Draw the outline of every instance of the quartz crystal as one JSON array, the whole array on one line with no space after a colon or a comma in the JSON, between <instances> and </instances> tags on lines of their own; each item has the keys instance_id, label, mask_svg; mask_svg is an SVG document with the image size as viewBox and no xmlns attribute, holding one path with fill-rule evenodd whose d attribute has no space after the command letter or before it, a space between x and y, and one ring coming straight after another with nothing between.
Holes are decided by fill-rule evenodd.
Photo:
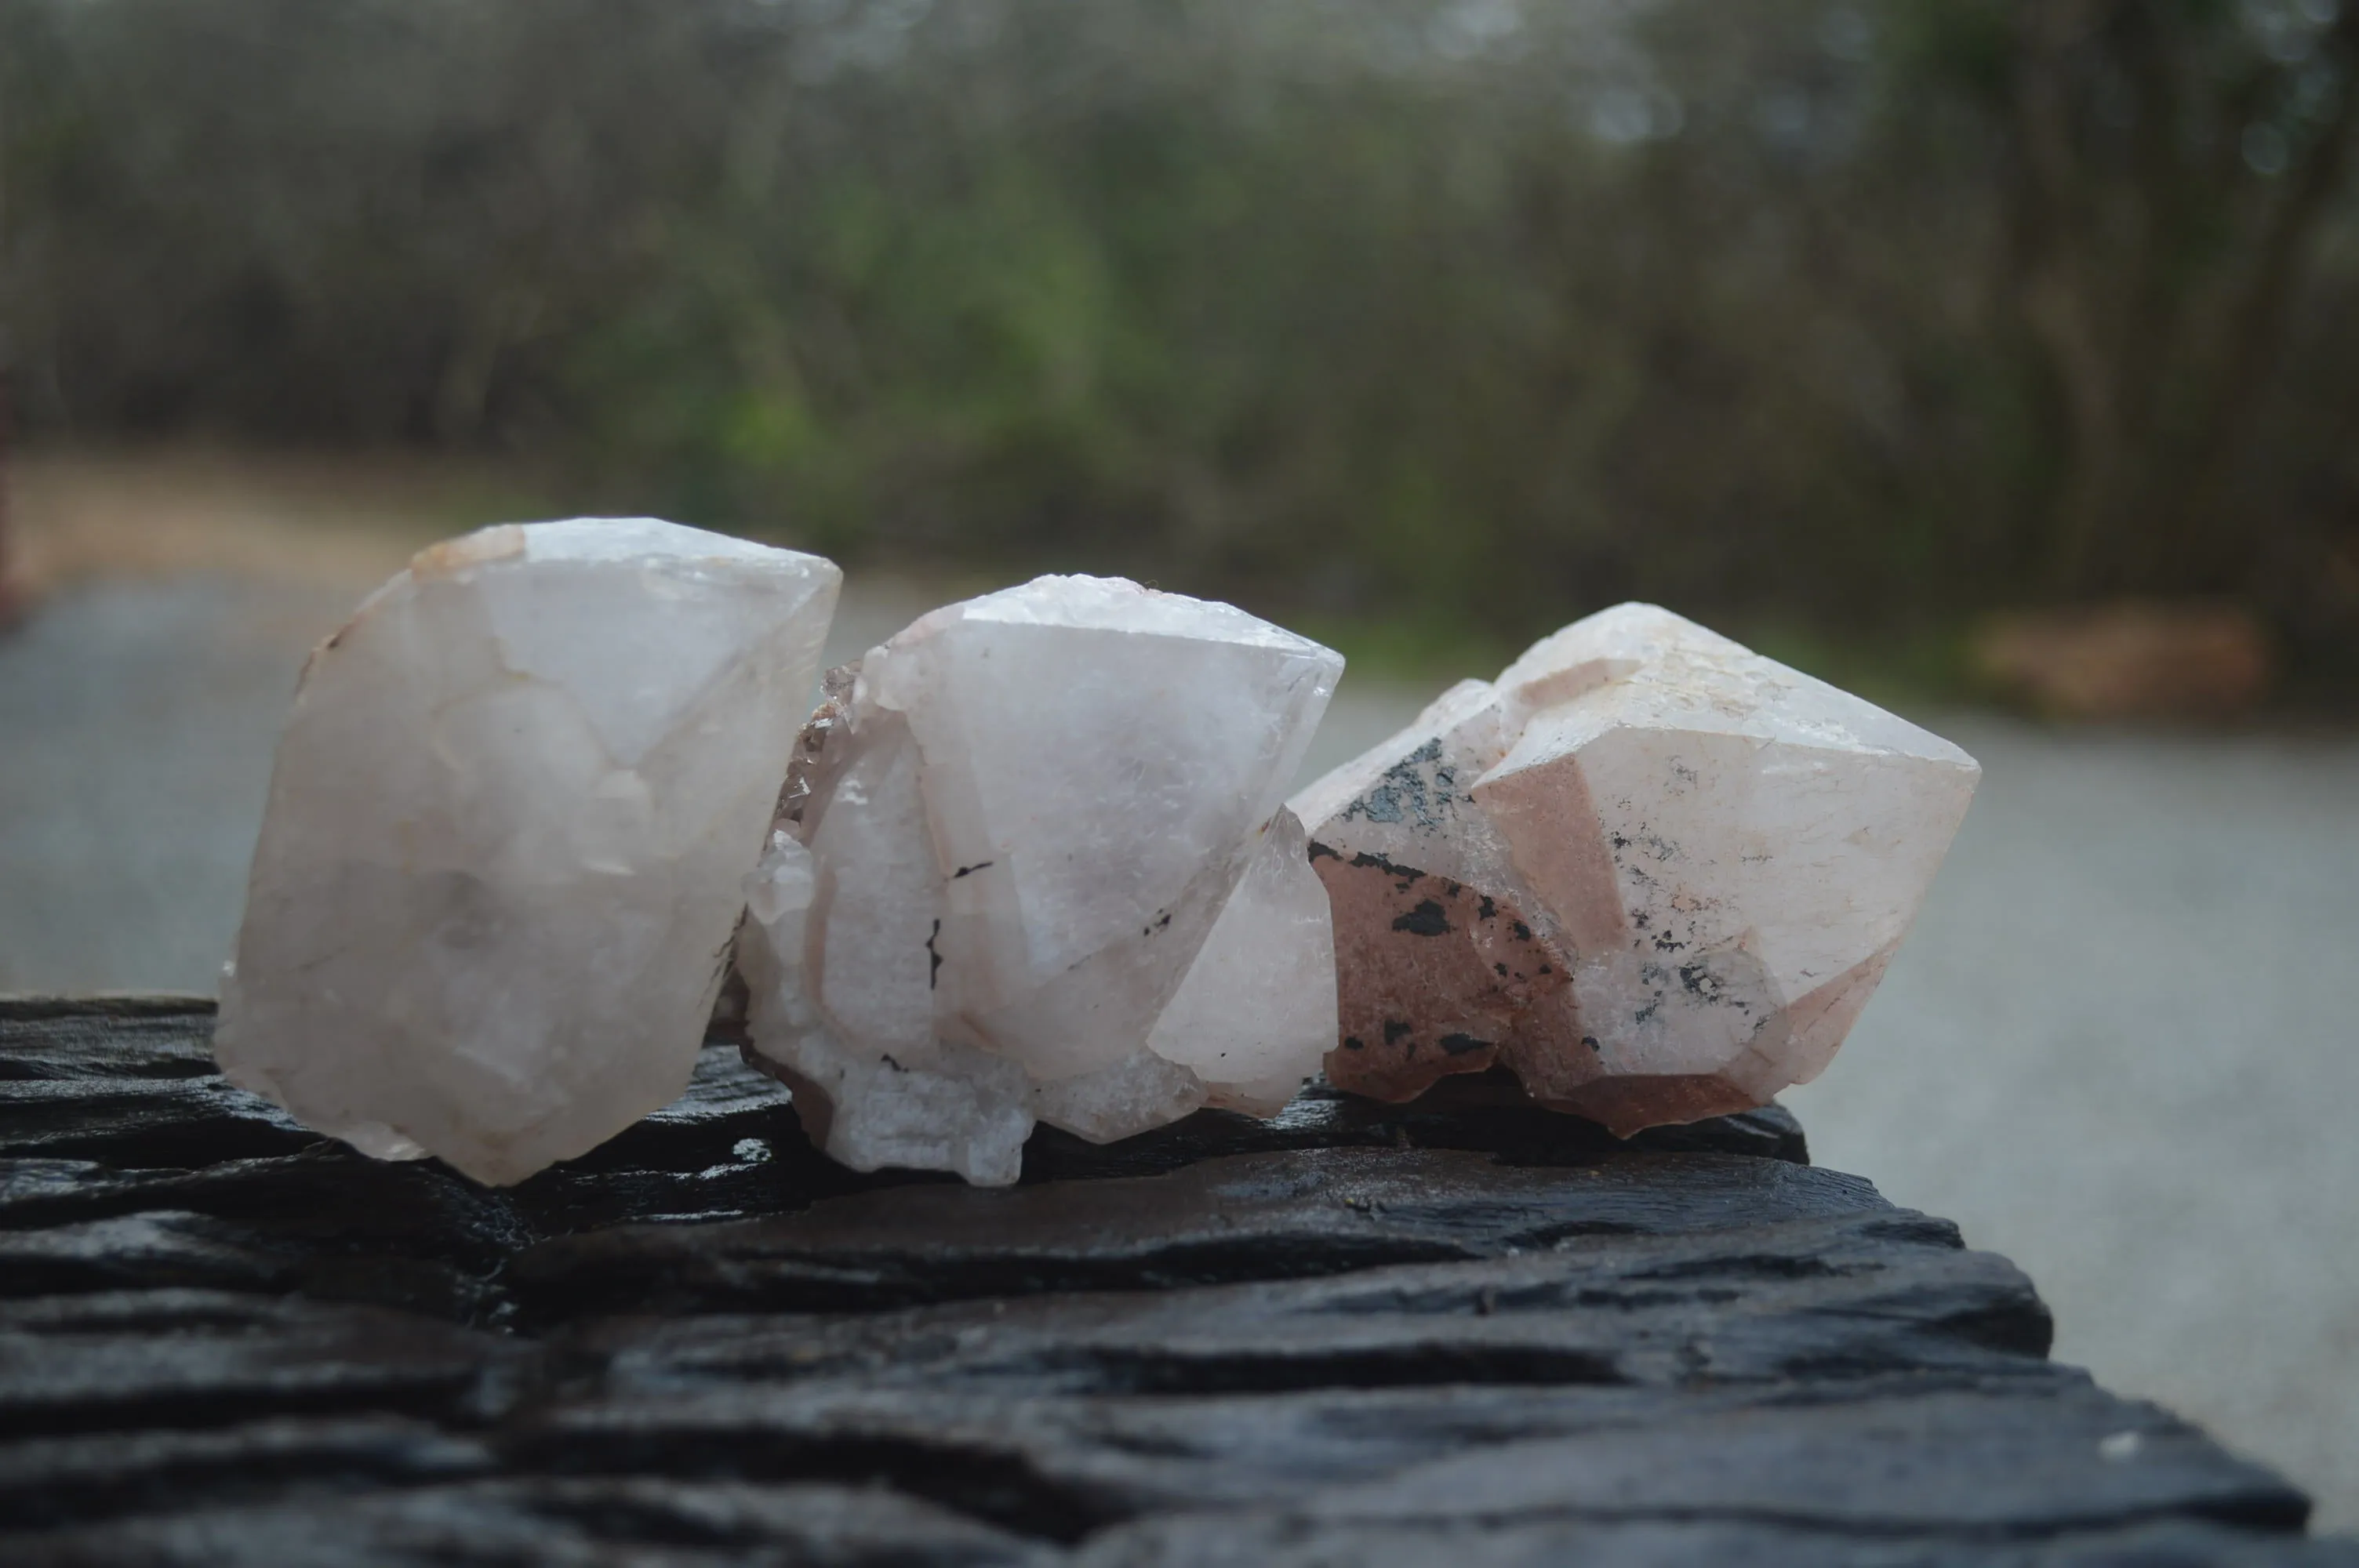
<instances>
[{"instance_id":1,"label":"quartz crystal","mask_svg":"<svg viewBox=\"0 0 2359 1568\"><path fill-rule=\"evenodd\" d=\"M1980 770L1958 747L1867 703L1653 606L1628 603L1579 622L1536 644L1493 682L1465 681L1436 700L1408 730L1315 783L1293 800L1332 904L1341 992L1340 1042L1325 1064L1335 1085L1392 1101L1413 1097L1442 1076L1506 1065L1541 1102L1595 1119L1619 1133L1755 1107L1824 1068L1877 985L1965 812Z\"/></svg>"},{"instance_id":2,"label":"quartz crystal","mask_svg":"<svg viewBox=\"0 0 2359 1568\"><path fill-rule=\"evenodd\" d=\"M831 562L654 520L590 520L493 527L425 550L311 655L279 747L235 958L225 974L214 1050L230 1079L272 1098L307 1124L383 1159L434 1153L483 1182L508 1184L591 1148L679 1094L690 1076L743 901L742 878L759 854L805 712L841 579Z\"/></svg>"},{"instance_id":3,"label":"quartz crystal","mask_svg":"<svg viewBox=\"0 0 2359 1568\"><path fill-rule=\"evenodd\" d=\"M1232 608L1099 578L1053 577L932 611L829 681L829 698L809 727L767 853L749 881L737 961L748 983L749 1056L787 1081L811 1137L844 1164L952 1169L978 1184L1012 1183L1036 1119L1102 1142L1162 1125L1208 1103L1267 1115L1289 1099L1336 1037L1334 968L1325 895L1282 798L1342 670L1340 655Z\"/></svg>"}]
</instances>

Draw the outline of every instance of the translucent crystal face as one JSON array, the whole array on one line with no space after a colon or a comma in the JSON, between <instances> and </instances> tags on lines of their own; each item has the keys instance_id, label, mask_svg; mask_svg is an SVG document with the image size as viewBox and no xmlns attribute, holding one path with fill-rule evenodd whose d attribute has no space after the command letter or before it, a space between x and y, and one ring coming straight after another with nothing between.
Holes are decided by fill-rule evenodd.
<instances>
[{"instance_id":1,"label":"translucent crystal face","mask_svg":"<svg viewBox=\"0 0 2359 1568\"><path fill-rule=\"evenodd\" d=\"M1322 889L1305 863L1299 828L1279 804L1343 666L1340 655L1237 611L1106 579L1049 578L933 611L872 653L814 720L788 792L788 813L748 892L753 918L740 944L755 1053L792 1083L806 1123L832 1155L864 1170L888 1164L956 1170L976 1183L1012 1182L1035 1119L1102 1141L1158 1126L1206 1103L1275 1110L1312 1070L1334 1034L1333 967Z\"/></svg>"},{"instance_id":2,"label":"translucent crystal face","mask_svg":"<svg viewBox=\"0 0 2359 1568\"><path fill-rule=\"evenodd\" d=\"M431 547L370 599L307 665L278 752L235 959L225 979L215 1048L227 1075L310 1124L383 1158L433 1152L481 1180L505 1184L587 1150L679 1094L691 1072L741 901L740 879L762 846L841 582L829 561L641 518L504 525Z\"/></svg>"},{"instance_id":3,"label":"translucent crystal face","mask_svg":"<svg viewBox=\"0 0 2359 1568\"><path fill-rule=\"evenodd\" d=\"M1508 1065L1537 1098L1623 1131L1757 1106L1824 1068L1883 975L1964 814L1980 770L1960 749L1883 710L1650 605L1626 604L1579 622L1534 646L1492 683L1465 682L1433 703L1408 730L1322 778L1293 800L1332 904L1342 997L1341 1037L1326 1065L1336 1085L1389 1099L1408 1098L1444 1075Z\"/></svg>"}]
</instances>

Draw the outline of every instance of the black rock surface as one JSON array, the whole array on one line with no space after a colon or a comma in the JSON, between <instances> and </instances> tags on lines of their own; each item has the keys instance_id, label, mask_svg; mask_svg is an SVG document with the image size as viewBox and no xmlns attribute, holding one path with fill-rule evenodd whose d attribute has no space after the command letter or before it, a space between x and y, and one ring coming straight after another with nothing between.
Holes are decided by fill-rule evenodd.
<instances>
[{"instance_id":1,"label":"black rock surface","mask_svg":"<svg viewBox=\"0 0 2359 1568\"><path fill-rule=\"evenodd\" d=\"M0 1002L0 1563L1365 1564L2354 1564L2359 1546L2305 1539L2303 1497L2157 1408L2117 1399L2046 1358L2049 1318L2027 1279L1999 1257L1964 1250L1954 1226L1886 1204L1864 1181L1809 1166L1799 1128L1777 1109L1618 1141L1484 1079L1398 1108L1312 1093L1271 1124L1212 1112L1107 1149L1042 1131L1013 1190L841 1170L810 1150L777 1086L712 1046L687 1097L584 1158L507 1190L483 1189L432 1162L383 1165L317 1139L212 1071L205 1004L161 999Z\"/></svg>"}]
</instances>

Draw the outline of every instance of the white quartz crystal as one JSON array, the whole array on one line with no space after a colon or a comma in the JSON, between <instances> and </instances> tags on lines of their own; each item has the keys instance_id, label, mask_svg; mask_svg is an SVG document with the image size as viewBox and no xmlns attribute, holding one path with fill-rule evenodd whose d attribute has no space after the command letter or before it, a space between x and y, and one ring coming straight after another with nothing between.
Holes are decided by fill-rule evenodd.
<instances>
[{"instance_id":1,"label":"white quartz crystal","mask_svg":"<svg viewBox=\"0 0 2359 1568\"><path fill-rule=\"evenodd\" d=\"M679 1094L690 1076L744 900L741 881L761 849L812 685L841 578L829 561L653 520L588 520L494 527L425 550L311 655L278 751L235 958L225 976L214 1050L230 1079L274 1099L304 1122L384 1159L434 1153L483 1182L508 1184L592 1147Z\"/></svg>"},{"instance_id":2,"label":"white quartz crystal","mask_svg":"<svg viewBox=\"0 0 2359 1568\"><path fill-rule=\"evenodd\" d=\"M1627 603L1577 622L1535 645L1492 683L1466 681L1436 700L1410 729L1314 784L1293 800L1332 904L1341 990L1341 1039L1326 1064L1336 1085L1389 1099L1408 1098L1444 1075L1507 1065L1538 1099L1629 1131L1756 1106L1826 1066L1897 950L1965 812L1980 770L1957 746L1657 607Z\"/></svg>"},{"instance_id":3,"label":"white quartz crystal","mask_svg":"<svg viewBox=\"0 0 2359 1568\"><path fill-rule=\"evenodd\" d=\"M951 1169L979 1184L1012 1183L1036 1119L1103 1141L1169 1122L1207 1103L1268 1114L1289 1098L1336 1037L1334 968L1324 891L1306 862L1301 828L1280 803L1343 667L1339 654L1234 609L1103 579L1054 577L932 611L831 681L831 699L811 721L768 853L747 884L749 919L739 941L754 1056L789 1083L812 1138L846 1165Z\"/></svg>"}]
</instances>

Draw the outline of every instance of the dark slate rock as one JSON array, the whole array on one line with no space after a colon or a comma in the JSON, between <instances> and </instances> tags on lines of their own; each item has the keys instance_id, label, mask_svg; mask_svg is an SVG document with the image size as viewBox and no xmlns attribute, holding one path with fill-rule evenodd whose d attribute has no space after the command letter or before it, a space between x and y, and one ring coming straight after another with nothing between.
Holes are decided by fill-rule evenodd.
<instances>
[{"instance_id":1,"label":"dark slate rock","mask_svg":"<svg viewBox=\"0 0 2359 1568\"><path fill-rule=\"evenodd\" d=\"M1148 1296L1066 1292L989 1295L947 1306L842 1315L704 1316L606 1323L568 1342L577 1353L602 1355L609 1387L669 1390L712 1385L736 1389L785 1370L800 1385L840 1368L871 1389L907 1380L934 1390L969 1382L1097 1393L1220 1393L1234 1390L1501 1383L1689 1384L1807 1376L1829 1380L1902 1369L2001 1370L2038 1362L2051 1336L2049 1316L2026 1279L2001 1258L1959 1249L1951 1235L1875 1212L1760 1226L1734 1248L1723 1234L1584 1237L1532 1252L1461 1263L1368 1268L1310 1278L1160 1291Z\"/></svg>"},{"instance_id":2,"label":"dark slate rock","mask_svg":"<svg viewBox=\"0 0 2359 1568\"><path fill-rule=\"evenodd\" d=\"M185 1568L235 1563L289 1568L360 1563L422 1568L510 1568L524 1563L612 1568L765 1564L796 1568L1042 1568L1062 1557L1050 1547L880 1487L517 1478L342 1496L314 1493L273 1505L222 1508L53 1533L21 1542L20 1568L115 1568L115 1564Z\"/></svg>"},{"instance_id":3,"label":"dark slate rock","mask_svg":"<svg viewBox=\"0 0 2359 1568\"><path fill-rule=\"evenodd\" d=\"M580 1309L688 1311L759 1306L794 1310L863 1310L961 1297L1181 1285L1321 1274L1401 1262L1489 1257L1579 1237L1704 1230L1864 1210L1893 1213L1863 1180L1811 1168L1745 1156L1634 1154L1605 1163L1564 1168L1506 1166L1492 1156L1457 1152L1346 1148L1211 1157L1163 1175L1054 1183L993 1191L944 1184L864 1193L822 1201L790 1216L705 1227L623 1227L536 1245L519 1253L508 1280L519 1298L542 1314Z\"/></svg>"},{"instance_id":4,"label":"dark slate rock","mask_svg":"<svg viewBox=\"0 0 2359 1568\"><path fill-rule=\"evenodd\" d=\"M1458 1455L1300 1499L1287 1510L1307 1519L1367 1522L1561 1517L1768 1519L1843 1530L2043 1533L2136 1523L2163 1510L2277 1530L2298 1528L2307 1513L2305 1499L2266 1471L2228 1460L2201 1434L2148 1407L2125 1403L2086 1386L1916 1394L1671 1418L1637 1429L1519 1443Z\"/></svg>"},{"instance_id":5,"label":"dark slate rock","mask_svg":"<svg viewBox=\"0 0 2359 1568\"><path fill-rule=\"evenodd\" d=\"M1257 1517L1240 1519L1185 1516L1110 1534L1078 1555L1085 1568L2359 1568L2359 1546L2257 1533L2194 1520L2164 1520L2121 1529L2034 1536L1853 1533L1813 1530L1779 1521L1560 1519L1320 1525Z\"/></svg>"},{"instance_id":6,"label":"dark slate rock","mask_svg":"<svg viewBox=\"0 0 2359 1568\"><path fill-rule=\"evenodd\" d=\"M194 999L0 1000L0 1226L27 1238L1 1252L1 1292L238 1282L423 1311L484 1325L508 1321L511 1297L498 1283L510 1260L534 1242L641 1221L675 1225L791 1213L830 1197L949 1183L932 1173L850 1173L810 1147L777 1082L745 1066L734 1045L709 1046L686 1096L593 1152L510 1189L485 1190L433 1161L386 1165L318 1137L219 1076L210 1058L211 1004ZM1618 1141L1591 1123L1539 1110L1503 1078L1454 1081L1444 1098L1396 1108L1315 1091L1272 1123L1210 1110L1145 1137L1102 1148L1043 1129L1026 1153L1031 1184L1176 1171L1214 1155L1331 1147L1462 1149L1537 1165L1610 1162L1636 1150L1708 1152L1799 1162L1806 1159L1799 1129L1777 1108ZM150 1232L89 1227L129 1215L172 1216ZM88 1239L117 1235L132 1245L92 1247Z\"/></svg>"},{"instance_id":7,"label":"dark slate rock","mask_svg":"<svg viewBox=\"0 0 2359 1568\"><path fill-rule=\"evenodd\" d=\"M238 1422L224 1427L113 1429L0 1444L0 1513L20 1524L60 1526L197 1504L218 1509L275 1500L294 1490L317 1489L342 1495L452 1481L489 1474L492 1454L479 1439L448 1431L429 1420L386 1413L354 1416L281 1416Z\"/></svg>"},{"instance_id":8,"label":"dark slate rock","mask_svg":"<svg viewBox=\"0 0 2359 1568\"><path fill-rule=\"evenodd\" d=\"M0 1431L10 1433L130 1431L217 1425L257 1415L324 1411L393 1411L470 1422L501 1404L510 1372L534 1358L525 1345L414 1314L280 1295L206 1291L144 1290L27 1300L0 1304Z\"/></svg>"},{"instance_id":9,"label":"dark slate rock","mask_svg":"<svg viewBox=\"0 0 2359 1568\"><path fill-rule=\"evenodd\" d=\"M1799 1128L1775 1109L1620 1141L1486 1076L1397 1108L1313 1090L1271 1123L1212 1111L1106 1149L1042 1131L1017 1188L979 1192L929 1174L844 1172L810 1149L779 1087L716 1043L685 1098L587 1156L507 1190L482 1189L433 1162L381 1165L308 1133L212 1072L207 1009L185 1000L0 1001L0 1562L33 1563L1075 1563L1140 1568L1222 1563L2024 1565L2359 1564L2359 1552L2303 1538L2304 1498L2184 1424L2047 1361L2049 1314L2021 1273L1854 1178L1809 1167Z\"/></svg>"},{"instance_id":10,"label":"dark slate rock","mask_svg":"<svg viewBox=\"0 0 2359 1568\"><path fill-rule=\"evenodd\" d=\"M1628 1152L1723 1152L1808 1164L1807 1144L1799 1123L1779 1106L1684 1126L1655 1129L1625 1141L1591 1121L1546 1110L1532 1102L1510 1075L1502 1070L1448 1078L1408 1105L1386 1105L1315 1085L1270 1121L1211 1109L1114 1145L1096 1146L1051 1129L1038 1132L1026 1151L1027 1181L1159 1173L1214 1154L1341 1147L1451 1149L1494 1153L1518 1163L1572 1164L1614 1158Z\"/></svg>"}]
</instances>

